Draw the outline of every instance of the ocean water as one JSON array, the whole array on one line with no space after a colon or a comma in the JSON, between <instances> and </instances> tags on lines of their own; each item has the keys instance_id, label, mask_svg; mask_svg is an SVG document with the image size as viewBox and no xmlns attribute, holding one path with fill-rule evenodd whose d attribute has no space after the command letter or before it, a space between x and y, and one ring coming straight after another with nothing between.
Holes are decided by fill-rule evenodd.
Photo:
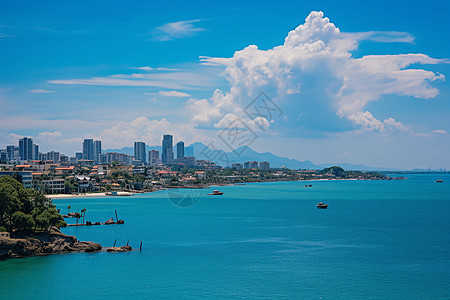
<instances>
[{"instance_id":1,"label":"ocean water","mask_svg":"<svg viewBox=\"0 0 450 300\"><path fill-rule=\"evenodd\" d=\"M133 299L349 299L450 299L450 175L407 175L408 181L314 181L311 188L305 188L302 182L261 183L220 187L224 196L206 196L212 190L180 190L164 191L127 197L104 197L54 200L55 204L65 212L69 204L76 211L86 208L86 220L103 221L114 216L115 209L126 224L120 225L63 228L64 233L77 236L79 240L96 241L107 247L112 245L116 239L119 246L128 243L135 249L143 241L143 249L127 253L76 253L0 261L0 299L62 298L83 299L119 299L127 297ZM329 204L327 211L315 208L318 201ZM435 183L435 179L443 179L445 183Z\"/></svg>"}]
</instances>

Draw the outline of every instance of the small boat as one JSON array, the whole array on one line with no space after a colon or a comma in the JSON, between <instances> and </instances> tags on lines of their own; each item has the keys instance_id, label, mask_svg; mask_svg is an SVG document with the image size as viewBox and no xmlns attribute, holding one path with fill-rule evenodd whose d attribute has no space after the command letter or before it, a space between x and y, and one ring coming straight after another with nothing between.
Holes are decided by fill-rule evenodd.
<instances>
[{"instance_id":1,"label":"small boat","mask_svg":"<svg viewBox=\"0 0 450 300\"><path fill-rule=\"evenodd\" d=\"M209 193L208 195L223 195L223 192L221 192L218 190L214 190L213 193Z\"/></svg>"},{"instance_id":2,"label":"small boat","mask_svg":"<svg viewBox=\"0 0 450 300\"><path fill-rule=\"evenodd\" d=\"M439 183L443 183L443 180L437 180L434 182Z\"/></svg>"},{"instance_id":3,"label":"small boat","mask_svg":"<svg viewBox=\"0 0 450 300\"><path fill-rule=\"evenodd\" d=\"M317 208L320 209L327 209L328 208L328 204L324 204L323 202L319 202L321 203L317 204Z\"/></svg>"}]
</instances>

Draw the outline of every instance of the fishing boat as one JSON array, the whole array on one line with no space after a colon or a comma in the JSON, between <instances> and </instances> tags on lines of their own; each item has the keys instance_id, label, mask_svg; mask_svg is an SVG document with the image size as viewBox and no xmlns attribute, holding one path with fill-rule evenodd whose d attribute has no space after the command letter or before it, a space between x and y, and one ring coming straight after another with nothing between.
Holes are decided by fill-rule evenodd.
<instances>
[{"instance_id":1,"label":"fishing boat","mask_svg":"<svg viewBox=\"0 0 450 300\"><path fill-rule=\"evenodd\" d=\"M437 180L434 182L439 183L443 183L443 180Z\"/></svg>"},{"instance_id":2,"label":"fishing boat","mask_svg":"<svg viewBox=\"0 0 450 300\"><path fill-rule=\"evenodd\" d=\"M214 190L213 193L209 193L208 195L223 195L223 192L221 192L218 190Z\"/></svg>"},{"instance_id":3,"label":"fishing boat","mask_svg":"<svg viewBox=\"0 0 450 300\"><path fill-rule=\"evenodd\" d=\"M327 209L328 208L328 204L324 204L323 202L319 202L321 203L317 204L317 208L320 209Z\"/></svg>"}]
</instances>

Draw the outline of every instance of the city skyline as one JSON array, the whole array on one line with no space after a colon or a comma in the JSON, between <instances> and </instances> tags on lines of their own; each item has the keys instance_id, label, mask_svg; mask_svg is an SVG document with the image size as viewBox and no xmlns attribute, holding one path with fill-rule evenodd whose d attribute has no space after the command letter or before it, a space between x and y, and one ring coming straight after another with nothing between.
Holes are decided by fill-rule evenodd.
<instances>
[{"instance_id":1,"label":"city skyline","mask_svg":"<svg viewBox=\"0 0 450 300\"><path fill-rule=\"evenodd\" d=\"M32 138L42 152L57 151L70 154L79 151L79 145L84 139L101 140L103 149L122 148L140 140L148 145L159 145L164 134L176 136L187 145L198 142L228 151L235 147L222 139L220 133L238 118L254 132L253 149L299 160L309 160L315 163L340 162L406 169L423 168L450 168L450 125L447 117L450 112L448 75L450 71L448 55L448 23L445 13L449 8L447 1L434 1L433 4L382 1L363 11L355 1L346 1L347 9L332 1L319 1L312 4L284 2L259 6L249 3L233 2L211 8L205 2L189 7L182 3L167 12L164 4L140 4L138 11L133 0L124 6L109 4L106 13L102 4L91 4L89 16L82 13L82 5L44 2L38 4L25 1L29 9L22 9L23 3L7 3L1 11L0 48L5 55L1 58L0 85L0 150L25 136ZM262 92L279 110L272 116L250 107Z\"/></svg>"}]
</instances>

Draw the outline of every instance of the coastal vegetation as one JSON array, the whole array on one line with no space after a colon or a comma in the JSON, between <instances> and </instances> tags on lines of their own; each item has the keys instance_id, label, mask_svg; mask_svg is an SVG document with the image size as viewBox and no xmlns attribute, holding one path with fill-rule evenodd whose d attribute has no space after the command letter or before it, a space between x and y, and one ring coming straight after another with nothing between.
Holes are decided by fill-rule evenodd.
<instances>
[{"instance_id":1,"label":"coastal vegetation","mask_svg":"<svg viewBox=\"0 0 450 300\"><path fill-rule=\"evenodd\" d=\"M17 231L26 231L30 232L43 231L48 232L51 227L64 227L66 224L63 218L49 198L45 197L42 193L36 190L26 188L18 181L12 177L8 176L4 176L0 178L0 231L6 231L10 232Z\"/></svg>"}]
</instances>

